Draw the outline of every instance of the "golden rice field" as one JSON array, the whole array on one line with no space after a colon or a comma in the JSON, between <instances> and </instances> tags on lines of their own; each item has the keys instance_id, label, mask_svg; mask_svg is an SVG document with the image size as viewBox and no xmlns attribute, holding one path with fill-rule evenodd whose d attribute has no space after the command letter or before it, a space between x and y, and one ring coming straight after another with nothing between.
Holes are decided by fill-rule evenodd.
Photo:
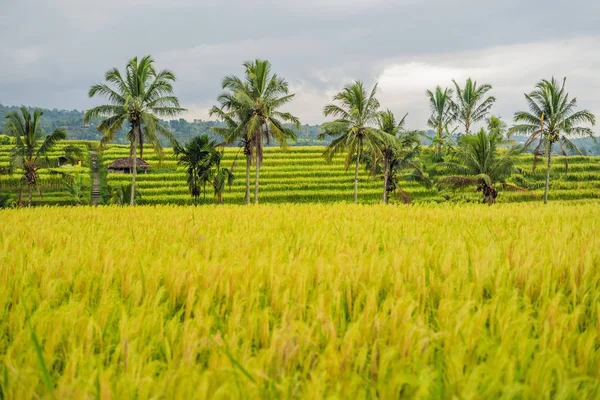
<instances>
[{"instance_id":1,"label":"golden rice field","mask_svg":"<svg viewBox=\"0 0 600 400\"><path fill-rule=\"evenodd\" d=\"M33 208L0 211L0 399L54 398L115 399L182 398L245 398L588 399L600 398L600 202L574 202L549 204L443 205L388 206L336 204L178 207L174 206Z\"/></svg>"}]
</instances>

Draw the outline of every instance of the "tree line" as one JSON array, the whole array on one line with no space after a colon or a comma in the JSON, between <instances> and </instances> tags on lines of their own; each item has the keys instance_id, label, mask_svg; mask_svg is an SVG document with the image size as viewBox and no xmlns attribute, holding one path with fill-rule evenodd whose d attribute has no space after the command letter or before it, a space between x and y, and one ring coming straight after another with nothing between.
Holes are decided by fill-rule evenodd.
<instances>
[{"instance_id":1,"label":"tree line","mask_svg":"<svg viewBox=\"0 0 600 400\"><path fill-rule=\"evenodd\" d=\"M101 146L111 143L118 132L125 130L130 146L130 157L133 164L129 203L134 204L138 154L143 159L144 144L150 144L155 152L162 156L161 138L170 142L181 165L186 167L190 192L196 203L201 190L211 184L220 203L222 190L235 179L230 169L221 166L222 146L237 145L244 154L246 163L245 186L246 205L251 201L250 167L255 166L253 202L258 204L260 175L265 146L274 141L282 147L295 140L301 123L294 114L281 110L295 98L285 79L273 72L269 61L257 59L243 64L244 76L224 76L216 105L210 109L210 116L218 119L221 124L210 129L224 141L218 142L203 134L182 147L160 118L173 118L185 111L174 93L175 74L168 69L156 70L151 56L130 59L123 72L114 67L106 72L103 83L92 85L88 94L90 98L100 96L108 101L85 112L83 122L100 121L96 128L102 133ZM577 102L566 90L566 80L541 80L525 98L528 110L514 113L514 125L509 128L499 119L489 115L496 99L488 94L493 87L488 84L479 84L470 78L462 85L453 80L451 89L439 87L426 91L431 113L427 123L435 134L430 138L434 151L435 167L456 172L439 180L437 186L462 187L472 185L482 192L482 202L495 203L498 183L503 190L526 190L505 181L514 169L515 157L529 147L534 146L534 163L540 156L545 155L547 168L544 201L548 198L552 153L556 146L566 156L566 150L580 152L570 137L595 136L586 124L595 125L595 116L587 110L577 110ZM337 154L345 154L345 168L354 167L354 201L358 202L358 174L361 163L372 174L383 179L382 202L387 203L391 192L406 200L408 196L401 188L401 180L414 180L426 185L433 184L422 170L421 139L426 133L404 129L407 114L398 120L391 110L382 110L377 97L377 84L369 90L358 80L341 89L323 109L323 115L331 120L322 124L320 139L330 138L323 155L329 162ZM30 189L35 186L40 158L67 135L60 127L47 136L41 126L41 111L30 112L24 108L6 114L6 131L17 140L11 159L24 172L23 181ZM512 145L509 140L512 134L528 135L524 146ZM483 121L487 127L473 133L472 126ZM459 127L464 131L456 139L456 131Z\"/></svg>"}]
</instances>

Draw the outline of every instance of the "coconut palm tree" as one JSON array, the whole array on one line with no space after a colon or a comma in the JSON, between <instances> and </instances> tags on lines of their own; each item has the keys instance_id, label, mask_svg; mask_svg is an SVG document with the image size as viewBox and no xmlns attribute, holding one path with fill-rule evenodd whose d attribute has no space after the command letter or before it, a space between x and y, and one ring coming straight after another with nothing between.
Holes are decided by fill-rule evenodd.
<instances>
[{"instance_id":1,"label":"coconut palm tree","mask_svg":"<svg viewBox=\"0 0 600 400\"><path fill-rule=\"evenodd\" d=\"M452 102L453 90L448 88L442 90L440 86L437 86L433 92L427 89L426 93L429 98L429 100L431 115L427 123L429 127L435 131L435 136L432 141L436 147L436 157L440 158L444 142L449 138L443 134L448 133L450 124L455 120L455 116L453 112L453 104Z\"/></svg>"},{"instance_id":2,"label":"coconut palm tree","mask_svg":"<svg viewBox=\"0 0 600 400\"><path fill-rule=\"evenodd\" d=\"M554 77L550 80L543 80L539 82L531 93L525 95L529 111L519 111L514 114L514 121L518 124L511 128L511 132L530 135L524 146L526 148L539 139L539 143L534 153L544 144L547 160L546 181L545 185L544 204L547 204L549 188L552 151L553 145L558 142L564 155L564 147L579 150L569 139L568 135L579 136L589 136L594 138L592 130L588 127L581 126L581 124L588 123L595 126L595 117L589 110L582 110L576 111L577 103L576 98L569 99L569 93L565 91L566 78L564 78L562 84L556 81Z\"/></svg>"},{"instance_id":3,"label":"coconut palm tree","mask_svg":"<svg viewBox=\"0 0 600 400\"><path fill-rule=\"evenodd\" d=\"M484 97L486 93L492 89L492 85L486 84L478 86L476 81L472 81L469 77L462 89L455 80L452 80L456 90L456 99L453 105L455 117L460 124L464 127L465 134L469 134L472 124L485 119L496 100L493 96Z\"/></svg>"},{"instance_id":4,"label":"coconut palm tree","mask_svg":"<svg viewBox=\"0 0 600 400\"><path fill-rule=\"evenodd\" d=\"M134 205L135 197L135 182L137 170L137 148L140 147L140 156L143 157L143 148L144 140L149 140L153 145L156 151L160 152L160 145L157 134L168 138L175 147L176 141L172 134L160 122L159 117L172 117L186 110L180 107L178 99L174 96L172 84L176 79L174 74L168 70L155 71L154 60L148 55L138 60L136 56L127 63L124 77L117 68L110 69L105 75L106 83L93 85L88 92L90 98L97 95L107 97L109 104L98 106L86 111L84 118L84 123L99 117L105 118L96 128L105 135L101 141L102 146L113 140L114 136L121 130L124 124L129 123L129 130L127 136L131 143L130 156L132 160L132 175L130 195L130 205Z\"/></svg>"},{"instance_id":5,"label":"coconut palm tree","mask_svg":"<svg viewBox=\"0 0 600 400\"><path fill-rule=\"evenodd\" d=\"M504 137L510 138L510 133L508 130L507 124L499 117L494 116L490 116L486 121L487 128L488 132L495 132Z\"/></svg>"},{"instance_id":6,"label":"coconut palm tree","mask_svg":"<svg viewBox=\"0 0 600 400\"><path fill-rule=\"evenodd\" d=\"M33 116L26 107L21 107L19 112L15 111L5 114L5 126L6 132L14 137L15 145L11 154L12 167L23 170L23 176L21 180L21 189L19 197L19 205L22 201L22 194L23 186L26 184L28 188L28 206L31 205L33 188L37 188L38 171L44 161L49 161L44 156L57 145L60 140L66 139L67 135L66 131L61 128L56 129L52 134L47 135L41 126L41 121L43 113L40 109L34 110Z\"/></svg>"},{"instance_id":7,"label":"coconut palm tree","mask_svg":"<svg viewBox=\"0 0 600 400\"><path fill-rule=\"evenodd\" d=\"M323 112L326 117L331 116L337 118L333 121L324 123L322 127L321 139L327 136L334 138L326 148L324 155L329 162L337 153L346 152L345 167L347 171L353 159L355 163L354 196L354 202L358 203L358 178L359 164L365 151L370 153L377 152L383 137L378 128L379 120L379 108L380 104L376 97L377 83L368 94L362 82L356 81L352 84L347 86L333 97L334 102L325 106Z\"/></svg>"},{"instance_id":8,"label":"coconut palm tree","mask_svg":"<svg viewBox=\"0 0 600 400\"><path fill-rule=\"evenodd\" d=\"M379 128L381 135L378 149L366 157L367 168L372 175L379 175L383 174L384 186L382 200L384 204L388 203L389 193L397 192L404 202L410 202L410 198L407 193L402 190L398 183L399 179L420 181L427 184L429 181L421 170L417 157L420 152L420 138L421 132L415 131L405 131L404 126L407 114L399 121L396 121L394 114L390 109L379 113ZM411 172L405 173L408 169Z\"/></svg>"},{"instance_id":9,"label":"coconut palm tree","mask_svg":"<svg viewBox=\"0 0 600 400\"><path fill-rule=\"evenodd\" d=\"M258 204L259 175L263 160L264 140L268 145L273 137L281 146L285 146L288 140L293 140L297 137L294 131L283 124L288 123L293 123L297 129L301 128L299 119L290 113L278 110L283 106L289 103L293 98L295 94L290 94L287 82L282 78L271 72L271 65L269 61L257 59L252 62L245 62L243 65L245 69L245 80L235 76L227 76L223 79L222 88L226 91L217 98L221 106L213 108L213 115L222 115L233 119L237 118L238 127L232 132L231 140L243 140L245 146L252 145L253 153L245 151L247 159L251 156L255 160L255 182L254 201ZM249 166L247 161L247 171L249 171Z\"/></svg>"},{"instance_id":10,"label":"coconut palm tree","mask_svg":"<svg viewBox=\"0 0 600 400\"><path fill-rule=\"evenodd\" d=\"M249 205L250 199L250 171L253 155L254 146L253 137L248 131L244 121L248 119L250 115L248 111L243 109L240 104L234 104L222 95L220 98L222 107L213 106L209 113L210 117L215 116L223 122L224 126L216 126L211 128L212 131L220 136L224 139L226 144L232 144L237 143L243 151L246 160L245 189L245 199L246 205ZM239 112L228 112L224 110L239 110ZM232 99L234 103L236 99Z\"/></svg>"},{"instance_id":11,"label":"coconut palm tree","mask_svg":"<svg viewBox=\"0 0 600 400\"><path fill-rule=\"evenodd\" d=\"M454 153L452 161L442 163L440 166L456 171L459 175L446 176L437 183L439 188L443 187L458 188L470 186L476 186L478 191L483 193L483 203L494 204L497 196L497 191L494 185L498 184L502 189L529 192L525 189L508 183L505 181L515 169L516 157L523 151L522 147L514 147L502 152L498 151L501 146L507 144L505 138L498 132L487 132L482 128L478 133L465 135L459 140L459 149Z\"/></svg>"}]
</instances>

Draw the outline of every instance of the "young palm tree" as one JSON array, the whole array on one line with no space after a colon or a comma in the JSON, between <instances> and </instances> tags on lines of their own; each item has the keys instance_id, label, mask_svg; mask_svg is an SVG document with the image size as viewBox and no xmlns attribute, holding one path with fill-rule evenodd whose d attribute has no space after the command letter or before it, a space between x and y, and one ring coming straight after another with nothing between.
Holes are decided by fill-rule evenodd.
<instances>
[{"instance_id":1,"label":"young palm tree","mask_svg":"<svg viewBox=\"0 0 600 400\"><path fill-rule=\"evenodd\" d=\"M151 56L145 56L138 61L137 57L130 60L125 68L125 76L122 76L118 69L114 68L106 72L105 79L107 83L93 85L89 91L89 98L99 95L107 97L110 104L97 106L87 111L84 116L84 123L101 116L105 118L97 128L104 136L101 141L103 145L113 140L115 134L119 132L125 123L129 124L128 138L131 142L130 156L132 160L132 176L130 196L130 205L134 205L135 197L135 182L137 170L137 148L140 147L140 157L143 157L143 149L144 139L149 140L160 154L160 144L156 134L161 135L169 139L174 147L177 143L172 134L160 123L159 117L172 117L186 110L180 107L178 99L174 96L172 84L175 80L175 75L169 70L156 71L154 67L154 61Z\"/></svg>"},{"instance_id":2,"label":"young palm tree","mask_svg":"<svg viewBox=\"0 0 600 400\"><path fill-rule=\"evenodd\" d=\"M461 174L450 176L441 179L438 184L439 187L446 187L457 188L469 186L477 186L477 191L483 192L483 203L494 204L497 194L494 184L499 183L504 190L528 191L526 189L510 184L505 181L515 169L516 156L522 152L522 147L515 147L502 152L498 151L500 146L507 143L503 136L497 132L487 132L482 128L478 133L465 135L459 141L458 151L454 155L454 160L440 164Z\"/></svg>"},{"instance_id":3,"label":"young palm tree","mask_svg":"<svg viewBox=\"0 0 600 400\"><path fill-rule=\"evenodd\" d=\"M448 133L448 127L455 119L453 111L452 99L453 93L452 89L446 88L443 90L438 85L433 92L427 89L426 93L429 98L429 100L431 115L427 123L429 127L435 131L435 137L433 141L436 147L436 155L439 159L441 155L442 147L444 144L444 133Z\"/></svg>"},{"instance_id":4,"label":"young palm tree","mask_svg":"<svg viewBox=\"0 0 600 400\"><path fill-rule=\"evenodd\" d=\"M222 194L226 185L229 186L230 191L234 180L234 176L231 169L222 167L221 163L223 156L223 151L217 149L218 144L212 140L208 145L210 151L205 164L204 169L202 172L202 177L205 181L210 182L213 187L218 204L222 204Z\"/></svg>"},{"instance_id":5,"label":"young palm tree","mask_svg":"<svg viewBox=\"0 0 600 400\"><path fill-rule=\"evenodd\" d=\"M110 188L110 195L109 204L116 205L124 206L126 204L130 201L131 193L131 186L127 184L122 185ZM141 195L140 191L136 188L134 194L136 200L141 199Z\"/></svg>"},{"instance_id":6,"label":"young palm tree","mask_svg":"<svg viewBox=\"0 0 600 400\"><path fill-rule=\"evenodd\" d=\"M63 179L63 185L65 189L73 199L76 205L78 206L86 202L86 198L89 193L89 187L86 185L84 183L82 174L74 175L68 174L64 174Z\"/></svg>"},{"instance_id":7,"label":"young palm tree","mask_svg":"<svg viewBox=\"0 0 600 400\"><path fill-rule=\"evenodd\" d=\"M555 143L559 143L564 154L564 146L578 150L574 144L569 140L568 135L594 137L591 128L579 126L585 122L595 126L595 116L587 110L576 111L577 103L576 98L569 99L569 95L565 87L566 77L561 84L553 78L549 81L544 79L538 83L533 91L525 96L530 111L520 111L515 113L514 120L517 124L511 128L511 132L530 135L524 147L526 148L536 140L540 140L539 149L544 143L546 148L547 166L544 199L544 204L547 204L549 188L552 148Z\"/></svg>"},{"instance_id":8,"label":"young palm tree","mask_svg":"<svg viewBox=\"0 0 600 400\"><path fill-rule=\"evenodd\" d=\"M487 128L488 132L493 133L497 133L503 137L510 137L508 130L507 124L498 117L494 116L490 116L487 120Z\"/></svg>"},{"instance_id":9,"label":"young palm tree","mask_svg":"<svg viewBox=\"0 0 600 400\"><path fill-rule=\"evenodd\" d=\"M49 151L54 148L59 141L66 139L67 135L65 130L58 128L51 135L46 135L41 126L42 111L38 109L34 110L33 116L26 107L21 107L19 112L8 112L5 117L5 126L6 132L14 137L15 142L15 146L12 151L11 160L14 167L23 170L23 176L21 180L21 189L19 197L19 204L21 204L23 186L26 184L28 188L28 206L31 206L32 196L32 189L37 188L38 170L44 160L42 158Z\"/></svg>"},{"instance_id":10,"label":"young palm tree","mask_svg":"<svg viewBox=\"0 0 600 400\"><path fill-rule=\"evenodd\" d=\"M204 135L195 137L183 147L177 145L174 149L174 153L178 160L178 164L187 168L186 173L188 186L195 205L197 205L203 184L201 177L204 166L210 153L210 149L208 148L209 140L208 135Z\"/></svg>"},{"instance_id":11,"label":"young palm tree","mask_svg":"<svg viewBox=\"0 0 600 400\"><path fill-rule=\"evenodd\" d=\"M254 201L258 204L259 175L263 160L264 139L269 145L271 138L275 138L280 145L285 146L290 139L295 139L295 132L283 123L293 123L298 130L300 126L299 119L288 112L279 111L280 108L288 103L293 99L294 95L289 93L288 85L286 81L275 74L271 72L271 65L267 60L257 60L243 64L245 69L245 80L235 76L225 76L221 87L227 91L219 96L220 107L212 110L218 115L220 109L222 114L230 118L238 118L238 126L235 130L234 138L243 140L247 145L251 144L254 150L253 154L246 152L246 156L253 156L256 167Z\"/></svg>"},{"instance_id":12,"label":"young palm tree","mask_svg":"<svg viewBox=\"0 0 600 400\"><path fill-rule=\"evenodd\" d=\"M331 116L337 118L333 121L322 124L322 133L319 137L329 136L333 138L323 154L329 162L336 153L346 152L345 166L347 171L351 162L355 159L354 202L358 203L358 178L359 164L365 151L370 153L377 152L383 137L378 128L379 120L379 108L380 104L376 97L377 83L368 95L362 82L356 81L352 84L347 86L333 97L334 103L325 106L323 112L326 117Z\"/></svg>"},{"instance_id":13,"label":"young palm tree","mask_svg":"<svg viewBox=\"0 0 600 400\"><path fill-rule=\"evenodd\" d=\"M454 112L456 118L465 130L465 134L469 134L472 124L482 120L486 117L496 100L493 96L484 97L485 94L492 89L492 85L486 84L478 86L476 81L472 81L469 77L462 89L455 80L453 80L456 90L456 100L453 104Z\"/></svg>"},{"instance_id":14,"label":"young palm tree","mask_svg":"<svg viewBox=\"0 0 600 400\"><path fill-rule=\"evenodd\" d=\"M398 185L399 179L420 181L426 183L430 182L425 177L416 158L420 152L420 131L405 131L404 126L407 113L398 123L390 109L379 113L379 129L381 133L379 148L367 157L367 167L373 176L383 174L384 186L382 202L387 205L389 194L397 191L405 202L410 202L410 197ZM408 169L410 173L403 173Z\"/></svg>"}]
</instances>

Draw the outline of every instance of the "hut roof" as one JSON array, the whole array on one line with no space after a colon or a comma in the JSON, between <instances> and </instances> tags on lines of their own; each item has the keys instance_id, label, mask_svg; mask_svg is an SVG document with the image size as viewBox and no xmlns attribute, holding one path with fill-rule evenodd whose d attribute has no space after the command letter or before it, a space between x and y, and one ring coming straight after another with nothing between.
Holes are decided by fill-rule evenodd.
<instances>
[{"instance_id":1,"label":"hut roof","mask_svg":"<svg viewBox=\"0 0 600 400\"><path fill-rule=\"evenodd\" d=\"M120 158L115 160L115 161L108 165L108 169L133 169L133 158ZM148 163L141 159L137 157L137 163L136 168L144 170L152 168Z\"/></svg>"}]
</instances>

